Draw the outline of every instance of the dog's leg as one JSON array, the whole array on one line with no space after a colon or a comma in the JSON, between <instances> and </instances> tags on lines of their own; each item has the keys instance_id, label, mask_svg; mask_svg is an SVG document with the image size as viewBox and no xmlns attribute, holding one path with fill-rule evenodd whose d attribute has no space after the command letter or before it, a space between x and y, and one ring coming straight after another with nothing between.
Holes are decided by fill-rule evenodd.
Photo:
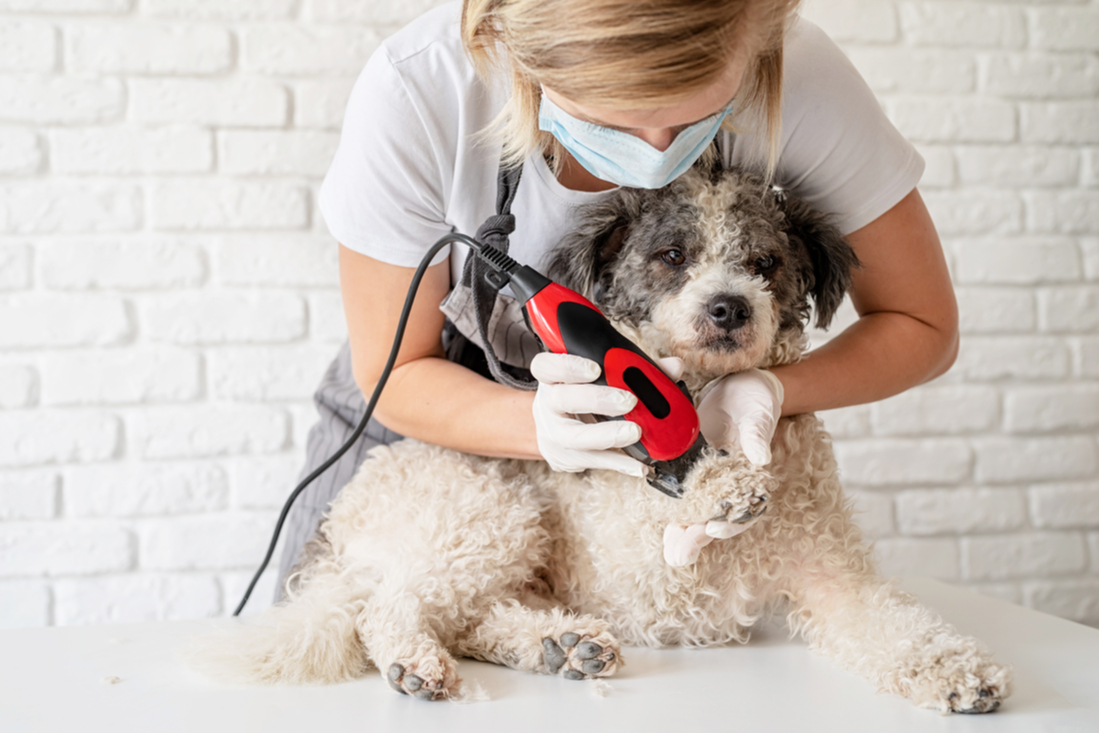
<instances>
[{"instance_id":1,"label":"dog's leg","mask_svg":"<svg viewBox=\"0 0 1100 733\"><path fill-rule=\"evenodd\" d=\"M833 658L839 665L862 675L883 690L904 696L919 706L944 712L977 713L993 712L1010 692L1010 668L996 663L977 640L961 634L932 611L920 605L914 597L879 577L835 576L821 568L806 579L813 579L796 592L791 616L802 629L812 648Z\"/></svg>"},{"instance_id":2,"label":"dog's leg","mask_svg":"<svg viewBox=\"0 0 1100 733\"><path fill-rule=\"evenodd\" d=\"M784 489L775 496L773 522L758 535L757 553L770 560L771 596L780 595L790 599L789 622L809 640L812 648L833 658L838 665L864 676L881 690L905 696L919 706L949 712L981 713L994 711L1010 692L1010 668L997 664L977 640L961 634L937 615L879 575L840 484L831 445L819 422L810 415L783 421L773 443L774 468L782 478Z\"/></svg>"},{"instance_id":3,"label":"dog's leg","mask_svg":"<svg viewBox=\"0 0 1100 733\"><path fill-rule=\"evenodd\" d=\"M494 603L483 622L461 642L460 652L465 655L520 670L562 676L573 681L613 675L622 663L618 641L611 635L608 623L590 615L576 615L566 609L545 604L543 608L531 608L515 600Z\"/></svg>"},{"instance_id":4,"label":"dog's leg","mask_svg":"<svg viewBox=\"0 0 1100 733\"><path fill-rule=\"evenodd\" d=\"M359 616L356 625L362 645L389 685L398 692L425 700L445 699L455 692L459 683L455 660L440 642L429 619L424 617L422 601L412 593L382 593L374 595ZM437 623L445 623L444 619L438 619Z\"/></svg>"}]
</instances>

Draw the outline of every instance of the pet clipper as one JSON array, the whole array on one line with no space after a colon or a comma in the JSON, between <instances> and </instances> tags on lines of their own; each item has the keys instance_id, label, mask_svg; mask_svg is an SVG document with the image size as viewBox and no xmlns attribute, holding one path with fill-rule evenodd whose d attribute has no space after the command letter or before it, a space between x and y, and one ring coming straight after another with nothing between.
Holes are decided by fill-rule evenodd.
<instances>
[{"instance_id":1,"label":"pet clipper","mask_svg":"<svg viewBox=\"0 0 1100 733\"><path fill-rule=\"evenodd\" d=\"M674 498L680 498L684 491L683 481L706 443L700 432L699 420L691 399L682 383L676 384L641 349L615 329L595 305L579 294L552 281L532 268L521 265L495 248L483 244L477 252L492 268L485 277L497 288L510 284L515 295L523 302L529 325L545 347L552 352L578 355L596 362L602 373L595 383L629 391L639 399L635 408L621 418L641 426L641 439L623 451L653 469L647 479L651 486Z\"/></svg>"}]
</instances>

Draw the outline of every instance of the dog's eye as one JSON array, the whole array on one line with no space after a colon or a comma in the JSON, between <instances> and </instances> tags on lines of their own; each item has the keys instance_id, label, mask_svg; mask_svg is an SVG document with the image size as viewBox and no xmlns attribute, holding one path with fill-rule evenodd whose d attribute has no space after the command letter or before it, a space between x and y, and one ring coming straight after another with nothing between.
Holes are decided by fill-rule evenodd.
<instances>
[{"instance_id":1,"label":"dog's eye","mask_svg":"<svg viewBox=\"0 0 1100 733\"><path fill-rule=\"evenodd\" d=\"M776 257L772 255L765 255L765 256L757 258L754 263L754 267L757 273L765 274L775 269L778 264L778 261Z\"/></svg>"},{"instance_id":2,"label":"dog's eye","mask_svg":"<svg viewBox=\"0 0 1100 733\"><path fill-rule=\"evenodd\" d=\"M683 264L686 259L682 251L675 249L670 249L661 253L661 259L666 263L673 266L678 266Z\"/></svg>"}]
</instances>

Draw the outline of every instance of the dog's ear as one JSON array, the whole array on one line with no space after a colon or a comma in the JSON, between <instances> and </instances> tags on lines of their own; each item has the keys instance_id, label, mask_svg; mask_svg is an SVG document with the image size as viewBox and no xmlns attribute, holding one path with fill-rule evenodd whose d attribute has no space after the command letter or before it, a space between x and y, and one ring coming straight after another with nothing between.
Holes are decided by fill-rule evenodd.
<instances>
[{"instance_id":1,"label":"dog's ear","mask_svg":"<svg viewBox=\"0 0 1100 733\"><path fill-rule=\"evenodd\" d=\"M814 304L816 328L825 329L832 320L852 283L852 271L860 266L858 257L836 227L831 224L827 216L816 211L799 199L778 190L774 192L785 215L785 231L793 247L802 247L808 255L812 270L811 281L807 283L808 293Z\"/></svg>"},{"instance_id":2,"label":"dog's ear","mask_svg":"<svg viewBox=\"0 0 1100 733\"><path fill-rule=\"evenodd\" d=\"M573 230L552 253L546 267L546 274L554 281L586 296L598 305L604 298L611 283L609 265L614 262L629 234L631 218L628 213L628 206L621 195L612 200L587 207L583 211L578 227Z\"/></svg>"},{"instance_id":3,"label":"dog's ear","mask_svg":"<svg viewBox=\"0 0 1100 733\"><path fill-rule=\"evenodd\" d=\"M693 163L692 168L707 180L715 184L724 175L726 171L724 167L721 149L716 138L708 148L706 152L702 155Z\"/></svg>"}]
</instances>

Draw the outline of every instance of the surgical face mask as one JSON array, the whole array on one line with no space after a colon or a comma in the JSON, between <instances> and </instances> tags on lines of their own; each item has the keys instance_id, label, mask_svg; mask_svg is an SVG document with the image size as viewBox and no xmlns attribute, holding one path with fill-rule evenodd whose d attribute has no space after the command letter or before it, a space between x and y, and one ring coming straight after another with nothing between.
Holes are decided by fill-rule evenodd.
<instances>
[{"instance_id":1,"label":"surgical face mask","mask_svg":"<svg viewBox=\"0 0 1100 733\"><path fill-rule=\"evenodd\" d=\"M640 138L627 133L580 120L568 114L543 94L539 114L539 129L551 133L588 172L600 179L622 186L651 189L663 187L681 175L700 157L716 136L724 119L732 110L732 102L719 112L680 131L665 151L659 151Z\"/></svg>"}]
</instances>

